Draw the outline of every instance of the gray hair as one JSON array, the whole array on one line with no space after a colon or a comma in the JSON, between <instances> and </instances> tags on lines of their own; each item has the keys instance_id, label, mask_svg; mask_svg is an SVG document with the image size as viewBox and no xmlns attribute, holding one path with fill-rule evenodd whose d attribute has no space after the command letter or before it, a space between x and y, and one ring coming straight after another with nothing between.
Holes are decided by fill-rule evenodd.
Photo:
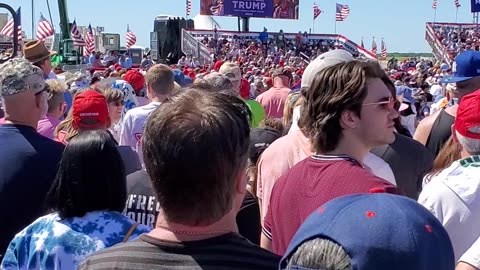
<instances>
[{"instance_id":1,"label":"gray hair","mask_svg":"<svg viewBox=\"0 0 480 270\"><path fill-rule=\"evenodd\" d=\"M454 132L456 132L456 136L460 145L461 145L466 152L472 155L479 155L480 153L480 139L476 139L468 138L462 135L457 131ZM470 132L480 134L480 127L474 127L469 129Z\"/></svg>"},{"instance_id":2,"label":"gray hair","mask_svg":"<svg viewBox=\"0 0 480 270\"><path fill-rule=\"evenodd\" d=\"M236 93L234 86L231 80L226 76L222 74L215 72L205 75L204 79L212 88L213 93L214 92L218 92L235 95Z\"/></svg>"},{"instance_id":3,"label":"gray hair","mask_svg":"<svg viewBox=\"0 0 480 270\"><path fill-rule=\"evenodd\" d=\"M307 241L300 245L293 255L291 256L286 269L290 269L294 266L311 269L332 270L352 270L351 259L344 249L336 243L327 239L315 238L315 239Z\"/></svg>"}]
</instances>

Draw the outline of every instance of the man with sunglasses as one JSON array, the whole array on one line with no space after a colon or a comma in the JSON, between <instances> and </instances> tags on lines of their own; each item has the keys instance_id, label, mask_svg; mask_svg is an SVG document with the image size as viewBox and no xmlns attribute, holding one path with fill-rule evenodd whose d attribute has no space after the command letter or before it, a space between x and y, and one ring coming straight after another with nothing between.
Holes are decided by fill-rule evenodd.
<instances>
[{"instance_id":1,"label":"man with sunglasses","mask_svg":"<svg viewBox=\"0 0 480 270\"><path fill-rule=\"evenodd\" d=\"M63 145L41 135L36 131L38 121L47 114L48 106L48 97L42 70L31 64L28 60L20 58L14 58L0 65L0 95L5 111L4 123L0 127L0 191L2 220L0 224L0 257L6 249L9 242L17 232L43 214L45 210L44 205L46 194L56 174L57 166L63 151Z\"/></svg>"},{"instance_id":2,"label":"man with sunglasses","mask_svg":"<svg viewBox=\"0 0 480 270\"><path fill-rule=\"evenodd\" d=\"M299 125L304 133L308 136L314 151L313 155L298 163L287 173L275 182L270 199L270 203L264 223L261 245L277 254L284 254L290 241L302 223L317 207L334 198L355 193L398 193L397 188L385 180L373 175L364 165L363 161L371 149L375 146L392 143L394 139L394 119L398 117L398 112L394 110L395 99L381 78L385 75L377 62L353 60L349 62L337 64L322 70L315 75L308 90L301 93L304 100Z\"/></svg>"}]
</instances>

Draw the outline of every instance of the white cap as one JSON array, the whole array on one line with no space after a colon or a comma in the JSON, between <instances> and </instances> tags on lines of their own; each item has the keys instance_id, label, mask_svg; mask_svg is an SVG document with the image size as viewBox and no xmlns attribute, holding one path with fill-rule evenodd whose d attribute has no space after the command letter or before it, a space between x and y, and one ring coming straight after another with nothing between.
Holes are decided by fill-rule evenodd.
<instances>
[{"instance_id":1,"label":"white cap","mask_svg":"<svg viewBox=\"0 0 480 270\"><path fill-rule=\"evenodd\" d=\"M241 71L238 65L230 62L226 62L220 67L219 72L219 73L224 75L226 76L233 82L241 80L242 76L241 75Z\"/></svg>"},{"instance_id":2,"label":"white cap","mask_svg":"<svg viewBox=\"0 0 480 270\"><path fill-rule=\"evenodd\" d=\"M309 87L315 75L322 70L326 68L340 63L344 63L349 62L354 60L353 56L345 50L340 49L336 49L322 54L320 55L310 63L304 71L301 83L302 87Z\"/></svg>"}]
</instances>

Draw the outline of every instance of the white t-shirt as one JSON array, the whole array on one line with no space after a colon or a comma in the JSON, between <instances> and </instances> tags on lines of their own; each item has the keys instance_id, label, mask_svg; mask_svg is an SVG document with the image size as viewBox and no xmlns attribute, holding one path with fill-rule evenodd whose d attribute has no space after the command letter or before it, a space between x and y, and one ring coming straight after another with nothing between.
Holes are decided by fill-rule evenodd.
<instances>
[{"instance_id":1,"label":"white t-shirt","mask_svg":"<svg viewBox=\"0 0 480 270\"><path fill-rule=\"evenodd\" d=\"M152 102L147 105L131 109L126 114L124 118L120 134L119 145L130 146L138 155L142 166L144 165L143 158L141 139L146 121L150 113L158 107L162 103L158 102Z\"/></svg>"},{"instance_id":2,"label":"white t-shirt","mask_svg":"<svg viewBox=\"0 0 480 270\"><path fill-rule=\"evenodd\" d=\"M480 238L475 241L475 243L460 257L459 261L467 263L475 267L476 268L480 269Z\"/></svg>"},{"instance_id":3,"label":"white t-shirt","mask_svg":"<svg viewBox=\"0 0 480 270\"><path fill-rule=\"evenodd\" d=\"M442 94L442 86L438 84L435 84L431 86L430 90L430 94L435 97L441 94Z\"/></svg>"},{"instance_id":4,"label":"white t-shirt","mask_svg":"<svg viewBox=\"0 0 480 270\"><path fill-rule=\"evenodd\" d=\"M420 194L418 201L421 204L436 216L438 220L442 223L449 235L453 246L456 262L467 251L480 236L480 195L480 156L474 156L472 157L456 161L449 167L445 169L439 174L433 177L430 182L426 185Z\"/></svg>"}]
</instances>

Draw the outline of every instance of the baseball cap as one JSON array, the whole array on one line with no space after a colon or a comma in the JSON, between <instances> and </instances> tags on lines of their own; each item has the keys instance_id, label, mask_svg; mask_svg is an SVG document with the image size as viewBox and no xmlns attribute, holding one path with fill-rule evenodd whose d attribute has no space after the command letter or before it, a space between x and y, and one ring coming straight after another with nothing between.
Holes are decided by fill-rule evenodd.
<instances>
[{"instance_id":1,"label":"baseball cap","mask_svg":"<svg viewBox=\"0 0 480 270\"><path fill-rule=\"evenodd\" d=\"M80 128L87 129L96 129L105 125L108 125L109 117L108 108L105 96L101 94L94 90L89 89L82 93L76 96L73 103L73 127L76 129Z\"/></svg>"},{"instance_id":2,"label":"baseball cap","mask_svg":"<svg viewBox=\"0 0 480 270\"><path fill-rule=\"evenodd\" d=\"M180 70L178 69L174 69L173 71L174 77L174 81L178 84L183 87L183 86L187 85L185 79L190 77L187 76L187 78L184 73Z\"/></svg>"},{"instance_id":3,"label":"baseball cap","mask_svg":"<svg viewBox=\"0 0 480 270\"><path fill-rule=\"evenodd\" d=\"M35 66L26 59L22 58L13 58L0 65L0 96L5 97L14 95L29 90L35 93L35 94L41 92L45 87L45 81L43 71L39 68Z\"/></svg>"},{"instance_id":4,"label":"baseball cap","mask_svg":"<svg viewBox=\"0 0 480 270\"><path fill-rule=\"evenodd\" d=\"M279 269L285 269L291 257L304 242L318 238L330 240L341 246L350 257L352 269L363 270L379 269L400 270L431 270L453 270L455 266L453 248L447 233L437 218L426 209L415 201L403 196L381 193L376 194L359 194L340 197L326 203L309 216L301 226L293 238L284 256L281 260ZM307 269L299 267L293 267L289 269Z\"/></svg>"},{"instance_id":5,"label":"baseball cap","mask_svg":"<svg viewBox=\"0 0 480 270\"><path fill-rule=\"evenodd\" d=\"M144 88L145 83L145 79L144 77L139 71L135 70L131 70L127 71L123 79L129 83L136 92L137 92Z\"/></svg>"},{"instance_id":6,"label":"baseball cap","mask_svg":"<svg viewBox=\"0 0 480 270\"><path fill-rule=\"evenodd\" d=\"M219 70L219 73L224 75L228 77L232 82L239 81L241 78L242 77L241 72L239 66L233 63L227 62L222 65Z\"/></svg>"},{"instance_id":7,"label":"baseball cap","mask_svg":"<svg viewBox=\"0 0 480 270\"><path fill-rule=\"evenodd\" d=\"M480 133L472 132L471 129L475 127L480 127L480 91L478 90L474 92L463 97L460 103L457 111L457 115L455 119L455 130L460 134L465 137L473 139L480 139Z\"/></svg>"},{"instance_id":8,"label":"baseball cap","mask_svg":"<svg viewBox=\"0 0 480 270\"><path fill-rule=\"evenodd\" d=\"M315 75L322 70L328 67L341 63L349 62L354 60L353 56L348 52L342 49L337 49L321 54L309 64L304 71L302 78L301 85L304 87L309 87Z\"/></svg>"},{"instance_id":9,"label":"baseball cap","mask_svg":"<svg viewBox=\"0 0 480 270\"><path fill-rule=\"evenodd\" d=\"M280 138L281 134L276 130L271 128L265 127L267 128L252 128L250 132L250 141L249 154L249 158L253 164L257 163L258 159L265 149L267 149L270 144L273 143L276 139Z\"/></svg>"},{"instance_id":10,"label":"baseball cap","mask_svg":"<svg viewBox=\"0 0 480 270\"><path fill-rule=\"evenodd\" d=\"M400 102L404 102L405 101L411 103L409 104L413 104L415 101L412 95L413 91L412 89L404 85L401 85L396 87L396 95Z\"/></svg>"},{"instance_id":11,"label":"baseball cap","mask_svg":"<svg viewBox=\"0 0 480 270\"><path fill-rule=\"evenodd\" d=\"M452 71L454 72L453 76L447 76L441 79L439 83L454 83L464 81L480 75L480 51L468 50L457 55L452 65Z\"/></svg>"}]
</instances>

